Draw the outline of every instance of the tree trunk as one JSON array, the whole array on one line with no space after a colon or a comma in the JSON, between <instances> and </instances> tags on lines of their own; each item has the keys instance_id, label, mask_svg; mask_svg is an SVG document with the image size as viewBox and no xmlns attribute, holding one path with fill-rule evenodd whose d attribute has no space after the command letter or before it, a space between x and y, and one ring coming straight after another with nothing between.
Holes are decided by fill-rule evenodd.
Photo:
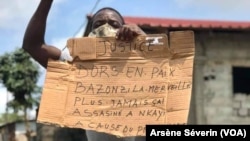
<instances>
[{"instance_id":1,"label":"tree trunk","mask_svg":"<svg viewBox=\"0 0 250 141\"><path fill-rule=\"evenodd\" d=\"M31 141L31 135L30 126L29 122L27 118L27 108L28 107L24 106L24 123L25 121L26 134L28 141Z\"/></svg>"}]
</instances>

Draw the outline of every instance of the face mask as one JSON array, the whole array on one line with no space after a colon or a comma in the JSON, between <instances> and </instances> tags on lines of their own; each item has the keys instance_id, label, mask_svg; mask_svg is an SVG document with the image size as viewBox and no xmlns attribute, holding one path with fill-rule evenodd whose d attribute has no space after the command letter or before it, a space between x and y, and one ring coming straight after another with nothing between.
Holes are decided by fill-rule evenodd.
<instances>
[{"instance_id":1,"label":"face mask","mask_svg":"<svg viewBox=\"0 0 250 141\"><path fill-rule=\"evenodd\" d=\"M93 31L89 33L88 37L115 37L116 35L116 31L117 33L118 29L116 29L108 24L107 23L103 25L98 27L99 28L94 29Z\"/></svg>"}]
</instances>

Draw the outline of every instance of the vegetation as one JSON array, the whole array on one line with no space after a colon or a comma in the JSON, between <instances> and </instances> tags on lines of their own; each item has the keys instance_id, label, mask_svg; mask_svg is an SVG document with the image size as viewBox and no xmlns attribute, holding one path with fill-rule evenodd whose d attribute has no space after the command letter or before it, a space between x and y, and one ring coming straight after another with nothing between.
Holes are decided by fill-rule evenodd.
<instances>
[{"instance_id":1,"label":"vegetation","mask_svg":"<svg viewBox=\"0 0 250 141\"><path fill-rule=\"evenodd\" d=\"M13 96L13 99L8 102L7 105L9 108L13 109L14 113L17 113L21 111L23 113L23 117L26 124L26 128L28 134L29 132L29 126L27 120L27 110L33 108L39 104L39 99L35 97L35 93L36 94L40 93L41 89L42 88L38 87L37 83L39 76L39 67L31 58L29 54L25 52L22 48L17 48L16 50L10 53L5 53L4 55L0 56L0 83L2 83Z\"/></svg>"}]
</instances>

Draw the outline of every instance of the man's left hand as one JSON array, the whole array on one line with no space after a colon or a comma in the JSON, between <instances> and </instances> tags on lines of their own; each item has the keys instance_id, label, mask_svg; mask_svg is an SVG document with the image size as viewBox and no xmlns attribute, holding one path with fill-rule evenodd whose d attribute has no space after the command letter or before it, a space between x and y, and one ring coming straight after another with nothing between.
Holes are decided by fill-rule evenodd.
<instances>
[{"instance_id":1,"label":"man's left hand","mask_svg":"<svg viewBox=\"0 0 250 141\"><path fill-rule=\"evenodd\" d=\"M137 25L131 24L129 25L124 25L120 28L119 29L117 32L116 37L118 40L125 41L130 41L139 35L146 35Z\"/></svg>"}]
</instances>

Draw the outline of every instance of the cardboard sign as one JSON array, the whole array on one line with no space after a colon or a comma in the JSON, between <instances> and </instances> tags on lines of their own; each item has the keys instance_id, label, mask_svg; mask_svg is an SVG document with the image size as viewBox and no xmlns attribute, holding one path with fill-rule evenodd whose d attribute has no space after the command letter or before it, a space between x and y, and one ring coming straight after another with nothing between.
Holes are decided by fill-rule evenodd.
<instances>
[{"instance_id":1,"label":"cardboard sign","mask_svg":"<svg viewBox=\"0 0 250 141\"><path fill-rule=\"evenodd\" d=\"M179 31L170 33L169 39L166 34L153 34L145 36L140 36L131 42L123 42L111 37L97 38L86 37L69 39L67 45L70 51L71 55L75 58L73 62L63 62L52 60L48 62L47 72L37 121L43 123L82 129L91 130L108 133L123 137L126 136L145 136L145 124L186 124L188 116L191 95L194 53L194 36L192 31Z\"/></svg>"}]
</instances>

